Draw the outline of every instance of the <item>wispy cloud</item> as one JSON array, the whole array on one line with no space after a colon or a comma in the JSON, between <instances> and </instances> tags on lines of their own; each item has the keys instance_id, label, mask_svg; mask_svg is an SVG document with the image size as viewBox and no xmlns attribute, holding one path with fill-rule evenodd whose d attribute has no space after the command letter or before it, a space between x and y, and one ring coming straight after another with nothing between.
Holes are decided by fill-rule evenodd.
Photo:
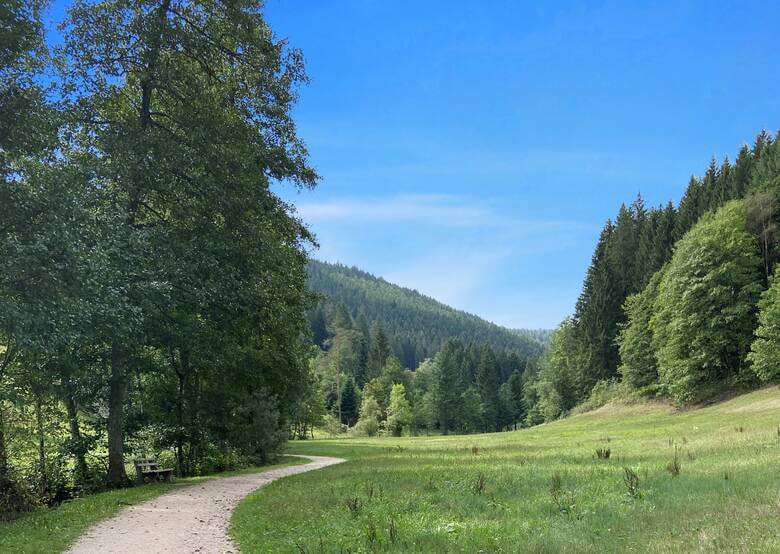
<instances>
[{"instance_id":1,"label":"wispy cloud","mask_svg":"<svg viewBox=\"0 0 780 554\"><path fill-rule=\"evenodd\" d=\"M297 211L304 221L313 223L328 222L351 222L355 223L370 222L377 223L416 222L448 227L521 228L566 228L571 229L579 226L576 222L564 221L517 219L503 214L490 205L478 203L473 199L458 196L435 194L406 194L392 196L361 198L339 198L318 202L303 202L298 204Z\"/></svg>"},{"instance_id":2,"label":"wispy cloud","mask_svg":"<svg viewBox=\"0 0 780 554\"><path fill-rule=\"evenodd\" d=\"M313 255L322 260L357 265L392 282L415 289L457 308L464 309L505 325L531 324L535 320L547 324L560 316L561 308L549 317L541 313L550 302L537 297L542 292L524 284L531 267L541 272L540 263L554 256L569 256L581 237L595 232L590 225L577 221L524 217L515 211L527 210L525 206L507 205L473 196L442 194L390 194L365 197L345 196L297 203L298 214L315 230L322 248Z\"/></svg>"}]
</instances>

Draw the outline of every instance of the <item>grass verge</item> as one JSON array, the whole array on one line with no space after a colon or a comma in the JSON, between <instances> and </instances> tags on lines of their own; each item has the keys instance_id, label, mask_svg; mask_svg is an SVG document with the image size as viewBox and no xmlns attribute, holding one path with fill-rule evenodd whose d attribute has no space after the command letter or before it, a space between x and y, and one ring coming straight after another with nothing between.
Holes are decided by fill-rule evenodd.
<instances>
[{"instance_id":1,"label":"grass verge","mask_svg":"<svg viewBox=\"0 0 780 554\"><path fill-rule=\"evenodd\" d=\"M176 488L188 486L210 479L261 472L274 468L308 462L304 459L288 456L284 456L280 463L261 467L254 467L207 476L178 479L172 484L159 483L100 493L73 500L53 509L42 509L12 522L0 522L0 552L17 553L46 553L61 552L90 526L113 515L124 507L142 502L161 495Z\"/></svg>"},{"instance_id":2,"label":"grass verge","mask_svg":"<svg viewBox=\"0 0 780 554\"><path fill-rule=\"evenodd\" d=\"M291 452L339 456L348 459L347 463L272 483L241 501L233 517L231 532L244 554L258 552L637 552L780 552L780 536L776 533L780 507L780 388L771 387L697 410L679 412L662 405L611 406L554 423L516 432L473 436L320 440L295 442Z\"/></svg>"}]
</instances>

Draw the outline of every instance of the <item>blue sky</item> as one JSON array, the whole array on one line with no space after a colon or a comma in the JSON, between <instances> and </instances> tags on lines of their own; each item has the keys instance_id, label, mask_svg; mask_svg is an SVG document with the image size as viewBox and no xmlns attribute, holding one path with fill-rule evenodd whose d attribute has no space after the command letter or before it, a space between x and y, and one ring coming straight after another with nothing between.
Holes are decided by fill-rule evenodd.
<instances>
[{"instance_id":1,"label":"blue sky","mask_svg":"<svg viewBox=\"0 0 780 554\"><path fill-rule=\"evenodd\" d=\"M780 129L780 75L776 41L780 2L592 2L293 0L267 0L267 18L278 35L304 51L311 83L301 89L295 117L322 180L313 192L279 188L317 235L321 246L314 257L357 266L495 322L512 327L552 327L571 312L601 226L640 191L650 205L679 199L692 173L701 173L712 156L732 155L762 128Z\"/></svg>"}]
</instances>

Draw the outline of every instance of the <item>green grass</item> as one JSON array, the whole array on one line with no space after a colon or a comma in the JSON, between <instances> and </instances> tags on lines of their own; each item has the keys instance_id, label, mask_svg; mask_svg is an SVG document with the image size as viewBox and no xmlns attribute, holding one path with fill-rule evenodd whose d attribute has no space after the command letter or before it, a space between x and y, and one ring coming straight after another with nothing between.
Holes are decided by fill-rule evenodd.
<instances>
[{"instance_id":1,"label":"green grass","mask_svg":"<svg viewBox=\"0 0 780 554\"><path fill-rule=\"evenodd\" d=\"M50 553L62 551L90 526L113 515L123 507L142 502L160 495L173 489L192 485L208 479L254 473L278 467L308 462L304 459L285 456L279 464L261 467L253 467L209 476L180 479L170 484L162 483L112 491L86 496L64 504L54 509L43 509L12 522L0 522L0 552L17 553Z\"/></svg>"},{"instance_id":2,"label":"green grass","mask_svg":"<svg viewBox=\"0 0 780 554\"><path fill-rule=\"evenodd\" d=\"M240 504L232 520L232 534L244 552L366 552L377 551L446 552L780 552L780 389L772 387L704 408L679 413L660 404L611 407L519 432L472 436L321 440L292 443L292 452L347 457L348 463L278 481L250 495ZM631 467L639 477L639 498L631 497L624 482L624 467ZM675 478L666 469L677 447L681 471ZM561 490L551 495L551 483L555 474L560 476ZM597 448L610 448L610 459L596 459Z\"/></svg>"}]
</instances>

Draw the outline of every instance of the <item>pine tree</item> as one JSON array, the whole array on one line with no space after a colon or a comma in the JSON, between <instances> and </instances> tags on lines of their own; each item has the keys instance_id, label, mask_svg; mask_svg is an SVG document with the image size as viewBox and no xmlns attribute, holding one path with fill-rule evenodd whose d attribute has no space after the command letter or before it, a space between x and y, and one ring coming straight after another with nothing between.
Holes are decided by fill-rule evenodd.
<instances>
[{"instance_id":1,"label":"pine tree","mask_svg":"<svg viewBox=\"0 0 780 554\"><path fill-rule=\"evenodd\" d=\"M672 203L673 202L669 202L660 213L655 235L654 245L652 255L652 263L650 276L662 268L665 263L671 258L675 239L675 230L677 213Z\"/></svg>"},{"instance_id":2,"label":"pine tree","mask_svg":"<svg viewBox=\"0 0 780 554\"><path fill-rule=\"evenodd\" d=\"M498 395L499 385L499 371L496 357L492 349L488 346L484 346L482 350L477 368L476 377L476 386L482 400L483 408L484 430L489 431L494 431L500 429L499 412L499 399Z\"/></svg>"},{"instance_id":3,"label":"pine tree","mask_svg":"<svg viewBox=\"0 0 780 554\"><path fill-rule=\"evenodd\" d=\"M702 203L702 190L701 183L697 180L695 176L692 176L685 193L679 205L675 222L674 238L675 242L681 238L696 222L703 211L700 207Z\"/></svg>"},{"instance_id":4,"label":"pine tree","mask_svg":"<svg viewBox=\"0 0 780 554\"><path fill-rule=\"evenodd\" d=\"M584 399L595 382L615 376L617 370L617 349L614 342L617 332L617 325L622 317L622 305L624 294L620 287L625 280L616 276L613 262L617 257L611 252L610 243L616 228L609 220L601 233L591 264L588 270L582 292L578 300L570 333L579 347L570 355L581 360L583 364L578 368L579 374L576 380L579 400Z\"/></svg>"},{"instance_id":5,"label":"pine tree","mask_svg":"<svg viewBox=\"0 0 780 554\"><path fill-rule=\"evenodd\" d=\"M637 284L641 289L655 270L655 250L659 237L659 229L662 212L657 209L653 209L648 213L645 224L641 228L635 262L636 268Z\"/></svg>"},{"instance_id":6,"label":"pine tree","mask_svg":"<svg viewBox=\"0 0 780 554\"><path fill-rule=\"evenodd\" d=\"M518 423L525 420L527 413L527 407L524 398L524 378L523 373L519 370L515 370L512 374L507 382L511 395L511 414L512 418L510 422L516 430Z\"/></svg>"},{"instance_id":7,"label":"pine tree","mask_svg":"<svg viewBox=\"0 0 780 554\"><path fill-rule=\"evenodd\" d=\"M367 376L367 381L379 376L391 353L388 339L385 334L383 326L381 322L377 321L373 325L371 333L371 343L368 355Z\"/></svg>"},{"instance_id":8,"label":"pine tree","mask_svg":"<svg viewBox=\"0 0 780 554\"><path fill-rule=\"evenodd\" d=\"M750 185L753 165L753 154L750 148L747 144L743 144L736 159L733 171L732 188L730 198L737 199L744 197L747 192Z\"/></svg>"},{"instance_id":9,"label":"pine tree","mask_svg":"<svg viewBox=\"0 0 780 554\"><path fill-rule=\"evenodd\" d=\"M356 387L353 379L349 378L345 378L341 394L341 423L350 426L355 424L358 416L358 399Z\"/></svg>"},{"instance_id":10,"label":"pine tree","mask_svg":"<svg viewBox=\"0 0 780 554\"><path fill-rule=\"evenodd\" d=\"M354 328L353 321L346 307L342 304L338 304L335 308L334 313L331 320L332 334L334 334L339 330L350 330Z\"/></svg>"},{"instance_id":11,"label":"pine tree","mask_svg":"<svg viewBox=\"0 0 780 554\"><path fill-rule=\"evenodd\" d=\"M463 359L463 345L456 341L451 340L446 342L435 358L436 372L435 404L441 432L445 434L459 429L462 413L461 396L465 388L462 363Z\"/></svg>"},{"instance_id":12,"label":"pine tree","mask_svg":"<svg viewBox=\"0 0 780 554\"><path fill-rule=\"evenodd\" d=\"M321 348L325 347L325 343L330 337L325 311L322 303L318 303L309 313L309 320L312 333L312 339L313 343Z\"/></svg>"}]
</instances>

